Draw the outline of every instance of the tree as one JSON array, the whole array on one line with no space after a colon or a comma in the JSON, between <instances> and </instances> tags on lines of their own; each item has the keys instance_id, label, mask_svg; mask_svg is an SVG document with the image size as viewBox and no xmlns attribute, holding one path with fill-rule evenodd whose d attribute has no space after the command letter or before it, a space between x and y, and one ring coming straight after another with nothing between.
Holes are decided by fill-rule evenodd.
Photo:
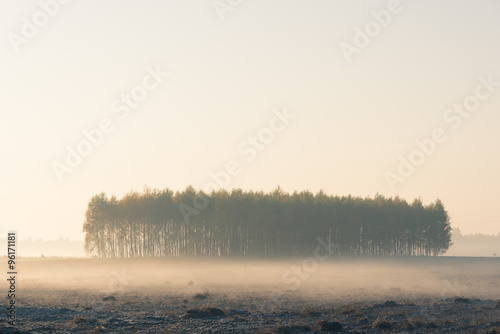
<instances>
[{"instance_id":1,"label":"tree","mask_svg":"<svg viewBox=\"0 0 500 334\"><path fill-rule=\"evenodd\" d=\"M401 198L387 198L378 194L373 198L328 195L322 191L315 194L305 191L288 194L279 187L270 193L247 191L239 189L213 191L207 194L190 187L181 192L174 192L168 189L160 190L145 187L142 193L131 191L120 199L113 196L109 198L103 193L93 196L89 201L83 226L85 237L85 249L89 255L100 257L147 257L193 255L207 255L211 256L236 255L241 256L310 255L317 245L317 238L321 237L337 255L374 255L378 256L419 255L441 255L451 246L451 229L448 215L441 200L425 206L419 198L409 204Z\"/></svg>"}]
</instances>

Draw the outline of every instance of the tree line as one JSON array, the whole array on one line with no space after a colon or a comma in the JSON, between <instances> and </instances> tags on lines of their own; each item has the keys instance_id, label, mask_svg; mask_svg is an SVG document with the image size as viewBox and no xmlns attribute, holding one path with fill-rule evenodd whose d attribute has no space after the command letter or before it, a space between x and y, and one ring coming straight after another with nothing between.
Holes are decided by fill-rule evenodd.
<instances>
[{"instance_id":1,"label":"tree line","mask_svg":"<svg viewBox=\"0 0 500 334\"><path fill-rule=\"evenodd\" d=\"M441 201L425 205L417 198L411 204L398 197L388 198L378 194L374 197L332 196L321 191L315 194L307 191L287 193L278 188L271 192L242 191L241 189L212 191L209 195L189 187L183 191L162 190L145 188L143 192L132 191L121 198L100 193L91 198L86 212L83 227L85 235L85 250L89 255L102 258L113 257L153 257L190 255L213 256L263 256L286 255L311 255L318 244L317 237L321 237L334 255L420 256L441 255L448 249L451 243L451 229L448 215ZM191 206L201 199L205 199L204 207L198 210ZM186 208L192 208L188 216Z\"/></svg>"}]
</instances>

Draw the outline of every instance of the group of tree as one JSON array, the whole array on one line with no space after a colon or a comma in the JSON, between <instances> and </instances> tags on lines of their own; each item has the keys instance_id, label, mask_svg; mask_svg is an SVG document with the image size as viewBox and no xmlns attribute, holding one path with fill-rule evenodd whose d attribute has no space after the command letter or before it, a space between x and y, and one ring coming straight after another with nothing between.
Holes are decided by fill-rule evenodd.
<instances>
[{"instance_id":1,"label":"group of tree","mask_svg":"<svg viewBox=\"0 0 500 334\"><path fill-rule=\"evenodd\" d=\"M481 233L471 234L462 234L460 229L456 228L452 230L451 234L453 245L446 253L447 256L464 256L487 257L496 257L500 255L500 232L496 235L486 235Z\"/></svg>"},{"instance_id":2,"label":"group of tree","mask_svg":"<svg viewBox=\"0 0 500 334\"><path fill-rule=\"evenodd\" d=\"M374 197L332 196L321 191L315 194L307 191L287 193L278 188L272 192L232 190L218 190L207 194L189 187L183 191L145 189L142 193L133 191L119 199L114 196L109 198L103 193L93 196L89 202L83 226L85 237L85 250L89 255L97 257L153 257L195 255L200 256L264 256L287 255L311 255L318 244L319 236L334 255L418 256L441 255L449 248L451 241L451 229L448 215L441 201L437 199L433 204L424 205L419 198L410 203L398 197L388 198L378 194ZM194 209L192 204L202 199L204 204L202 208ZM185 208L192 208L187 216Z\"/></svg>"}]
</instances>

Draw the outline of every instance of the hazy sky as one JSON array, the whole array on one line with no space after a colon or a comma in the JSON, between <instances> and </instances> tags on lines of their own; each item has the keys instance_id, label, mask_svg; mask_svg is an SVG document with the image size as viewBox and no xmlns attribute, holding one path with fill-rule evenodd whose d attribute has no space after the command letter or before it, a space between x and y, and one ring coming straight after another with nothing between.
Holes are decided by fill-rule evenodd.
<instances>
[{"instance_id":1,"label":"hazy sky","mask_svg":"<svg viewBox=\"0 0 500 334\"><path fill-rule=\"evenodd\" d=\"M120 197L132 189L142 190L143 186L180 190L189 185L202 189L211 179L210 173L223 170L231 159L239 162L240 172L231 177L227 187L270 191L279 185L289 192L306 189L340 195L373 196L378 192L387 196L399 195L408 200L419 197L427 203L440 197L452 218L452 227L459 227L463 233L500 233L499 197L500 85L481 86L480 77L500 82L500 1L485 1L386 1L264 0L181 1L71 1L65 4L41 0L52 16L45 14L38 1L0 1L0 21L3 37L0 46L0 132L2 164L0 168L0 234L17 229L20 238L83 239L81 230L88 199L102 191ZM387 172L397 173L400 155L406 159L418 148L414 141L429 138L436 127L446 139L392 190L385 178ZM54 161L66 165L67 148L74 149L86 139L82 131L97 128L104 119L105 129L110 130L82 161L59 181L53 169ZM473 103L477 89L483 98L466 119L447 110L466 101ZM119 100L131 94L142 100L134 109ZM347 59L340 46L360 47ZM295 115L284 122L276 118L276 110ZM369 44L358 32L370 27ZM157 74L151 77L150 71L169 72L168 77ZM372 10L378 13L383 26L375 20ZM262 135L256 144L247 138ZM381 12L390 6L395 12Z\"/></svg>"}]
</instances>

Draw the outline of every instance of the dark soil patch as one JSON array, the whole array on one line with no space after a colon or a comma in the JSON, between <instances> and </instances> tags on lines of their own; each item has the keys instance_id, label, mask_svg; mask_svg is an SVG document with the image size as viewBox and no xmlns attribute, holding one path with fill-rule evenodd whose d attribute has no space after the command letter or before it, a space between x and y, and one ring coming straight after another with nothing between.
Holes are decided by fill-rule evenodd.
<instances>
[{"instance_id":1,"label":"dark soil patch","mask_svg":"<svg viewBox=\"0 0 500 334\"><path fill-rule=\"evenodd\" d=\"M343 327L341 323L336 321L327 321L323 320L318 323L318 326L319 330L332 333L338 333L343 331Z\"/></svg>"},{"instance_id":2,"label":"dark soil patch","mask_svg":"<svg viewBox=\"0 0 500 334\"><path fill-rule=\"evenodd\" d=\"M392 327L392 325L384 318L378 318L377 321L376 319L372 325L372 328L385 329L391 329Z\"/></svg>"},{"instance_id":3,"label":"dark soil patch","mask_svg":"<svg viewBox=\"0 0 500 334\"><path fill-rule=\"evenodd\" d=\"M471 300L469 298L459 297L455 297L454 299L454 303L469 303Z\"/></svg>"},{"instance_id":4,"label":"dark soil patch","mask_svg":"<svg viewBox=\"0 0 500 334\"><path fill-rule=\"evenodd\" d=\"M394 301L389 301L389 300L387 301L383 304L381 305L384 307L396 307L400 305Z\"/></svg>"},{"instance_id":5,"label":"dark soil patch","mask_svg":"<svg viewBox=\"0 0 500 334\"><path fill-rule=\"evenodd\" d=\"M197 294L193 297L193 299L198 300L204 300L208 299L208 293L204 293L204 294L199 293Z\"/></svg>"},{"instance_id":6,"label":"dark soil patch","mask_svg":"<svg viewBox=\"0 0 500 334\"><path fill-rule=\"evenodd\" d=\"M224 311L218 308L212 307L211 308L207 308L206 311L212 316L218 317L220 316L224 316L226 315Z\"/></svg>"},{"instance_id":7,"label":"dark soil patch","mask_svg":"<svg viewBox=\"0 0 500 334\"><path fill-rule=\"evenodd\" d=\"M311 331L311 327L306 325L288 325L284 326L280 326L276 327L271 331L274 333L287 334L300 333L305 332L309 332Z\"/></svg>"},{"instance_id":8,"label":"dark soil patch","mask_svg":"<svg viewBox=\"0 0 500 334\"><path fill-rule=\"evenodd\" d=\"M190 309L186 311L186 315L189 317L195 318L199 318L216 317L225 316L225 312L221 309L212 307L213 308L199 309Z\"/></svg>"}]
</instances>

